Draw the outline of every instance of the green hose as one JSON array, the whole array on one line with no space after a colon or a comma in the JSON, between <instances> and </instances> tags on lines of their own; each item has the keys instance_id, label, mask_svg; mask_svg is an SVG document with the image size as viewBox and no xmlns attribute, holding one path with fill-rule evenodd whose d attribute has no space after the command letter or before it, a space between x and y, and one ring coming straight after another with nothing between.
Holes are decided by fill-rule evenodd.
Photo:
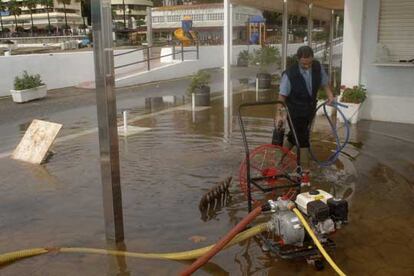
<instances>
[{"instance_id":1,"label":"green hose","mask_svg":"<svg viewBox=\"0 0 414 276\"><path fill-rule=\"evenodd\" d=\"M195 259L203 255L204 253L209 251L214 245L209 246L189 251L166 253L139 253L122 251L90 248L54 248L50 249L46 248L36 248L23 250L2 254L0 256L0 266L25 258L47 253L49 252L78 253L98 254L120 256L153 259L183 260L190 260ZM262 223L242 232L233 238L225 248L235 244L268 230L268 223Z\"/></svg>"}]
</instances>

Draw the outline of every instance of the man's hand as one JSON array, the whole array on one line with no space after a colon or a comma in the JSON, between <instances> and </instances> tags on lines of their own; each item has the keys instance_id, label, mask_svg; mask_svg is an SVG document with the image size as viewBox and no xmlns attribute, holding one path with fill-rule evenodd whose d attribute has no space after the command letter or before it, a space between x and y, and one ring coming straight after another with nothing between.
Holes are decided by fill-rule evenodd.
<instances>
[{"instance_id":1,"label":"man's hand","mask_svg":"<svg viewBox=\"0 0 414 276\"><path fill-rule=\"evenodd\" d=\"M285 125L285 124L287 117L286 110L285 112L284 108L282 109L278 109L278 111L276 113L275 123L277 128L279 128Z\"/></svg>"},{"instance_id":2,"label":"man's hand","mask_svg":"<svg viewBox=\"0 0 414 276\"><path fill-rule=\"evenodd\" d=\"M327 97L328 97L327 102L328 105L332 105L335 100L335 98L331 89L329 85L328 85L324 87Z\"/></svg>"}]
</instances>

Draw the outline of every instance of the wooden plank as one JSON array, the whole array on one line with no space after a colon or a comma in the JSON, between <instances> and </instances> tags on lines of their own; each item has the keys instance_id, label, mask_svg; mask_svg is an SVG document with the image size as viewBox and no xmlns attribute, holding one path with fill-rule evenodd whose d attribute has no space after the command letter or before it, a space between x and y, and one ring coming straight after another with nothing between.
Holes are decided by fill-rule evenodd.
<instances>
[{"instance_id":1,"label":"wooden plank","mask_svg":"<svg viewBox=\"0 0 414 276\"><path fill-rule=\"evenodd\" d=\"M34 119L36 120L33 120L19 144L14 151L11 158L35 164L41 164L45 157L48 151L55 139L58 133L62 126L61 124Z\"/></svg>"}]
</instances>

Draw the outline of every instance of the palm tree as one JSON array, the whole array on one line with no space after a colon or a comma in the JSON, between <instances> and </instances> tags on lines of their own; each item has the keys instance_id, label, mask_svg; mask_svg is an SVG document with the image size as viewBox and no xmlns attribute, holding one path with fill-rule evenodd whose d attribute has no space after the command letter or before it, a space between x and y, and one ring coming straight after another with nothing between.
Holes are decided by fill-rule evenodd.
<instances>
[{"instance_id":1,"label":"palm tree","mask_svg":"<svg viewBox=\"0 0 414 276\"><path fill-rule=\"evenodd\" d=\"M33 29L34 25L33 18L33 9L35 9L39 1L37 0L24 0L23 3L23 5L27 7L29 9L31 18L31 33L33 36Z\"/></svg>"},{"instance_id":2,"label":"palm tree","mask_svg":"<svg viewBox=\"0 0 414 276\"><path fill-rule=\"evenodd\" d=\"M64 7L64 11L65 23L65 27L64 30L65 28L65 32L68 27L67 20L67 18L66 5L70 5L71 4L71 0L57 0L58 3L62 3Z\"/></svg>"},{"instance_id":3,"label":"palm tree","mask_svg":"<svg viewBox=\"0 0 414 276\"><path fill-rule=\"evenodd\" d=\"M51 30L50 17L49 13L51 11L49 11L50 9L53 5L53 0L39 0L41 5L42 5L46 8L48 21L48 32L50 36Z\"/></svg>"},{"instance_id":4,"label":"palm tree","mask_svg":"<svg viewBox=\"0 0 414 276\"><path fill-rule=\"evenodd\" d=\"M74 0L79 3L81 3L81 14L84 28L86 25L87 27L85 20L85 16L88 16L87 11L91 12L90 11L90 0Z\"/></svg>"},{"instance_id":5,"label":"palm tree","mask_svg":"<svg viewBox=\"0 0 414 276\"><path fill-rule=\"evenodd\" d=\"M19 3L15 0L10 0L8 3L8 9L10 13L10 14L14 15L15 19L15 28L17 31L17 16L21 15L22 10L21 9Z\"/></svg>"},{"instance_id":6,"label":"palm tree","mask_svg":"<svg viewBox=\"0 0 414 276\"><path fill-rule=\"evenodd\" d=\"M3 27L2 14L2 11L3 13L6 9L6 5L0 0L0 23L2 33L4 29Z\"/></svg>"}]
</instances>

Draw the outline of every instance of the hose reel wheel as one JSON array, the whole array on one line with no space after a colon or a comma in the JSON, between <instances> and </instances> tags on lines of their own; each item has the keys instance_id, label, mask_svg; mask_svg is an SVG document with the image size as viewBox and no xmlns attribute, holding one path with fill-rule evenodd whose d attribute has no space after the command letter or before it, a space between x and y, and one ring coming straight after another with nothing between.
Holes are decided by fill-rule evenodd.
<instances>
[{"instance_id":1,"label":"hose reel wheel","mask_svg":"<svg viewBox=\"0 0 414 276\"><path fill-rule=\"evenodd\" d=\"M250 167L250 179L257 179L253 180L262 187L266 188L286 185L291 183L289 180L283 177L277 177L275 176L287 175L295 172L297 167L297 159L295 154L288 149L278 145L266 144L257 147L251 151L249 155ZM247 199L248 191L247 168L246 157L241 164L239 172L240 187ZM252 199L261 201L261 200L265 199L262 192L258 193L259 189L253 185L251 185ZM292 192L286 190L278 194L273 190L272 196L285 195ZM264 178L260 180L256 180L259 178Z\"/></svg>"}]
</instances>

